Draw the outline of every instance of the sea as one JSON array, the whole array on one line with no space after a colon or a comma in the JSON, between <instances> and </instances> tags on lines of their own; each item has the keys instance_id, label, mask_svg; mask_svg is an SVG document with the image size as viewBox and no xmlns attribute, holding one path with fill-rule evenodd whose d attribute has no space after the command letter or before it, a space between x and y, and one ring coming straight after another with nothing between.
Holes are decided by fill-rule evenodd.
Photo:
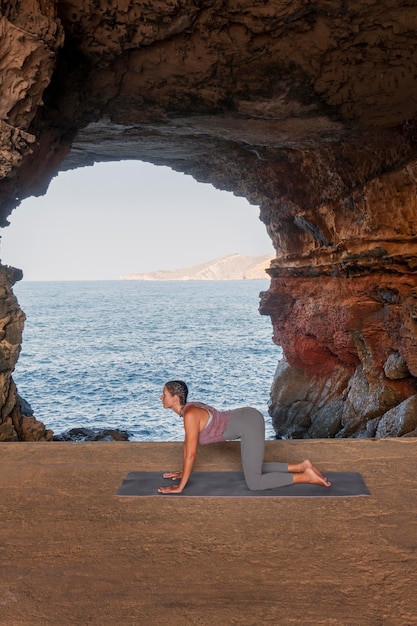
<instances>
[{"instance_id":1,"label":"sea","mask_svg":"<svg viewBox=\"0 0 417 626\"><path fill-rule=\"evenodd\" d=\"M162 408L160 397L164 383L172 379L184 379L189 387L189 399L209 403L221 410L249 405L257 408L265 415L267 440L276 437L268 412L269 394L275 370L283 351L273 343L271 319L258 313L259 293L269 287L268 280L212 281L97 281L33 282L24 280L14 286L14 292L26 316L21 353L13 375L20 395L30 404L35 416L57 435L74 428L113 429L128 430L131 441L177 441L183 439L182 420L174 412Z\"/></svg>"}]
</instances>

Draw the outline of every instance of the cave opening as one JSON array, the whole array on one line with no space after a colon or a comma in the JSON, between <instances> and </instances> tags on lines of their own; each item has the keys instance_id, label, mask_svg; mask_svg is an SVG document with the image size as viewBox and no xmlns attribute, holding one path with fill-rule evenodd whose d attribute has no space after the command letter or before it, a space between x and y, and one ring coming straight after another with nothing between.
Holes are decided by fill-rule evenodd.
<instances>
[{"instance_id":1,"label":"cave opening","mask_svg":"<svg viewBox=\"0 0 417 626\"><path fill-rule=\"evenodd\" d=\"M13 288L26 317L21 354L13 376L21 397L28 402L38 420L59 435L71 429L112 429L128 431L132 440L181 439L181 426L162 414L159 398L161 386L168 378L187 378L195 395L232 406L246 401L260 408L267 417L270 381L282 351L272 343L270 319L258 314L259 292L269 286L268 278L249 280L218 280L142 281L125 279L132 273L187 268L239 253L248 257L272 256L272 245L258 215L258 209L242 199L164 167L136 161L110 162L59 174L44 197L25 200L10 217L10 226L3 230L2 262L23 269L24 279ZM272 425L267 419L267 437L274 437ZM231 376L224 390L226 372Z\"/></svg>"}]
</instances>

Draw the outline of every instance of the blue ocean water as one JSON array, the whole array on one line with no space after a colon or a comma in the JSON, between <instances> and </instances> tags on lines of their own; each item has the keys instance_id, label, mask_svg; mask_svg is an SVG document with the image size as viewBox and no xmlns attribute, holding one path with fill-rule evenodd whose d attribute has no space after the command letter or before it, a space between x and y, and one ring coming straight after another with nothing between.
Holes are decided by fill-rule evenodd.
<instances>
[{"instance_id":1,"label":"blue ocean water","mask_svg":"<svg viewBox=\"0 0 417 626\"><path fill-rule=\"evenodd\" d=\"M222 410L248 404L258 408L266 418L266 438L274 438L274 432L267 412L271 382L282 351L272 341L271 318L258 314L259 292L268 288L270 281L250 281L189 281L144 282L138 281L22 282L15 285L14 291L27 317L23 338L22 351L13 376L21 396L30 403L36 417L57 434L74 427L118 428L132 432L131 440L142 441L179 440L183 438L182 420L172 411L163 409L159 398L165 380L178 378L186 381L190 389L189 399L210 403Z\"/></svg>"}]
</instances>

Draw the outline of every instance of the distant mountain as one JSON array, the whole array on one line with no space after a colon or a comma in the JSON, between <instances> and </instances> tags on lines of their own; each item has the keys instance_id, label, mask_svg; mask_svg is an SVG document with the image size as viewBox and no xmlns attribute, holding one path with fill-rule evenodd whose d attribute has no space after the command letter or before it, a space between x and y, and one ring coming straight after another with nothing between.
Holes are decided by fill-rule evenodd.
<instances>
[{"instance_id":1,"label":"distant mountain","mask_svg":"<svg viewBox=\"0 0 417 626\"><path fill-rule=\"evenodd\" d=\"M173 270L161 270L148 273L134 273L119 277L122 280L139 280L143 281L174 280L245 280L264 279L268 277L265 270L269 265L274 256L273 254L254 257L247 256L238 253L213 260L206 263L193 266L189 268Z\"/></svg>"}]
</instances>

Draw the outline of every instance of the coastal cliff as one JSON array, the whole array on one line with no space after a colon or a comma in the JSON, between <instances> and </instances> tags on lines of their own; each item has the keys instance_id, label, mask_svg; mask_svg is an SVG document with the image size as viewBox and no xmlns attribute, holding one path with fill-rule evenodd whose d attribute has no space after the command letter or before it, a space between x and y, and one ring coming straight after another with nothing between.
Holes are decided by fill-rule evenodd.
<instances>
[{"instance_id":1,"label":"coastal cliff","mask_svg":"<svg viewBox=\"0 0 417 626\"><path fill-rule=\"evenodd\" d=\"M51 178L60 171L111 160L138 159L167 166L244 197L257 206L276 252L268 271L272 285L261 297L260 312L271 317L275 342L283 346L285 358L276 371L271 394L271 413L279 437L403 436L416 429L417 351L417 81L416 10L398 0L373 3L364 0L348 5L342 2L260 2L210 0L206 2L126 0L122 3L71 1L12 0L0 3L0 74L2 78L0 117L0 227L25 196L45 194ZM0 344L5 380L1 395L1 424L10 423L19 404L11 382L13 359L8 361L9 345ZM18 427L13 436L25 438Z\"/></svg>"},{"instance_id":2,"label":"coastal cliff","mask_svg":"<svg viewBox=\"0 0 417 626\"><path fill-rule=\"evenodd\" d=\"M187 268L172 270L160 270L147 273L133 273L121 277L122 280L141 280L146 281L171 280L256 280L269 278L266 272L274 255L264 255L257 257L251 257L236 253L237 254L230 255Z\"/></svg>"}]
</instances>

